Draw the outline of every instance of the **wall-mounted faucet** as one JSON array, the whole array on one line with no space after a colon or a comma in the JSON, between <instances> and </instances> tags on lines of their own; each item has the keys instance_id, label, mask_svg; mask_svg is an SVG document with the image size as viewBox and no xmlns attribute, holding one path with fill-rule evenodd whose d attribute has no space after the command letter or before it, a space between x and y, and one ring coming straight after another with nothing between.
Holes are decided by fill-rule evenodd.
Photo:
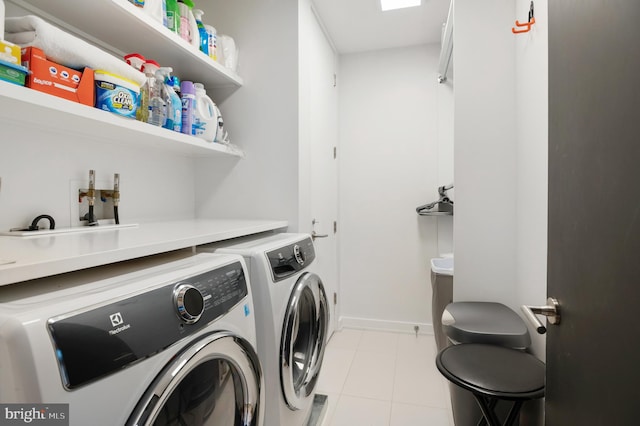
<instances>
[{"instance_id":1,"label":"wall-mounted faucet","mask_svg":"<svg viewBox=\"0 0 640 426\"><path fill-rule=\"evenodd\" d=\"M114 216L115 224L119 224L119 215L118 208L120 196L119 186L120 188L119 179L119 174L115 172L114 177L114 185L113 196L114 212Z\"/></svg>"},{"instance_id":2,"label":"wall-mounted faucet","mask_svg":"<svg viewBox=\"0 0 640 426\"><path fill-rule=\"evenodd\" d=\"M98 219L108 219L113 218L116 224L120 224L118 208L120 199L120 177L118 173L114 173L114 184L112 189L96 189L95 170L90 170L89 175L89 185L88 189L78 188L78 202L80 206L79 218L82 222L86 220L88 226L94 226L99 225ZM113 206L113 217L109 211ZM95 204L97 199L102 203ZM86 197L86 203L82 202Z\"/></svg>"},{"instance_id":3,"label":"wall-mounted faucet","mask_svg":"<svg viewBox=\"0 0 640 426\"><path fill-rule=\"evenodd\" d=\"M95 170L89 170L89 187L87 193L87 198L89 206L89 210L87 219L88 221L88 226L94 226L99 225L95 217L94 211L95 199Z\"/></svg>"}]
</instances>

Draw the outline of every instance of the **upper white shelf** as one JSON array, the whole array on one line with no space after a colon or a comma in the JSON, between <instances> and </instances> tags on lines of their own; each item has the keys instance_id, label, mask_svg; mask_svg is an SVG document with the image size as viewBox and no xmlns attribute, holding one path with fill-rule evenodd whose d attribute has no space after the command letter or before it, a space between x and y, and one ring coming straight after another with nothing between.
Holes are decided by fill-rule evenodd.
<instances>
[{"instance_id":1,"label":"upper white shelf","mask_svg":"<svg viewBox=\"0 0 640 426\"><path fill-rule=\"evenodd\" d=\"M123 144L129 146L143 146L156 150L171 152L190 157L210 157L221 156L244 157L243 151L234 146L207 142L196 137L175 132L131 119L118 116L114 114L24 87L0 81L0 111L2 111L1 119L33 126L35 122L40 129L59 129L70 135L76 135L85 140L89 134L92 139L100 140L110 144Z\"/></svg>"},{"instance_id":2,"label":"upper white shelf","mask_svg":"<svg viewBox=\"0 0 640 426\"><path fill-rule=\"evenodd\" d=\"M126 0L66 0L62 2L47 0L8 0L25 9L48 20L62 28L79 36L94 44L122 55L135 52L158 62L163 66L170 66L181 79L203 83L208 90L227 88L235 89L242 85L242 79L233 71L219 64L178 36Z\"/></svg>"}]
</instances>

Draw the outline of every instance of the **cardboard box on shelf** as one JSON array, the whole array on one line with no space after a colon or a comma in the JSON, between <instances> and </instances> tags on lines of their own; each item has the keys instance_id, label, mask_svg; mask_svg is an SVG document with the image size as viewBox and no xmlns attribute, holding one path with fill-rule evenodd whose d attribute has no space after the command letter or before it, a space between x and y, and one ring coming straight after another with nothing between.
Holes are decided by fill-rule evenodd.
<instances>
[{"instance_id":1,"label":"cardboard box on shelf","mask_svg":"<svg viewBox=\"0 0 640 426\"><path fill-rule=\"evenodd\" d=\"M0 60L15 65L21 65L21 51L19 46L4 40L0 39Z\"/></svg>"},{"instance_id":2,"label":"cardboard box on shelf","mask_svg":"<svg viewBox=\"0 0 640 426\"><path fill-rule=\"evenodd\" d=\"M94 71L90 68L86 68L81 72L61 65L47 59L45 54L41 49L34 47L22 48L22 65L28 68L30 72L27 78L26 86L39 91L90 106L94 106Z\"/></svg>"},{"instance_id":3,"label":"cardboard box on shelf","mask_svg":"<svg viewBox=\"0 0 640 426\"><path fill-rule=\"evenodd\" d=\"M24 86L25 82L25 78L28 72L26 68L22 66L0 60L0 80L6 81L17 85Z\"/></svg>"}]
</instances>

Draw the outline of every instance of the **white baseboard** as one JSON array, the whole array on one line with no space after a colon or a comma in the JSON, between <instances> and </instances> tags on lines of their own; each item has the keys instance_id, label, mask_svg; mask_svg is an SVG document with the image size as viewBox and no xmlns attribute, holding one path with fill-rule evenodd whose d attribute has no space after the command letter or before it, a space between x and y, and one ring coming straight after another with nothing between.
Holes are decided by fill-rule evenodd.
<instances>
[{"instance_id":1,"label":"white baseboard","mask_svg":"<svg viewBox=\"0 0 640 426\"><path fill-rule=\"evenodd\" d=\"M415 334L415 326L419 326L418 334L429 335L433 335L433 326L429 323L415 323L396 321L391 321L371 319L365 318L347 317L341 316L338 321L338 329L346 328L381 331L386 331L408 333Z\"/></svg>"}]
</instances>

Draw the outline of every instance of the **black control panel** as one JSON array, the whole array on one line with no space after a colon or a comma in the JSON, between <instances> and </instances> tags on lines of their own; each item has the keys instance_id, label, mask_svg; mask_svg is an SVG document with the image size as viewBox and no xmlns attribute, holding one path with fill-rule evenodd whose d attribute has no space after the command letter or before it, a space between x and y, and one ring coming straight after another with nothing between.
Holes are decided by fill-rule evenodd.
<instances>
[{"instance_id":1,"label":"black control panel","mask_svg":"<svg viewBox=\"0 0 640 426\"><path fill-rule=\"evenodd\" d=\"M246 280L241 264L236 262L229 265L132 297L92 310L58 320L50 320L48 326L53 340L63 382L66 388L72 389L121 369L135 362L158 353L178 341L200 330L208 324L224 315L245 299L248 293Z\"/></svg>"},{"instance_id":2,"label":"black control panel","mask_svg":"<svg viewBox=\"0 0 640 426\"><path fill-rule=\"evenodd\" d=\"M306 238L294 244L293 244L268 252L267 257L270 263L273 275L274 282L282 280L293 274L302 270L310 265L315 258L315 251L311 238Z\"/></svg>"}]
</instances>

